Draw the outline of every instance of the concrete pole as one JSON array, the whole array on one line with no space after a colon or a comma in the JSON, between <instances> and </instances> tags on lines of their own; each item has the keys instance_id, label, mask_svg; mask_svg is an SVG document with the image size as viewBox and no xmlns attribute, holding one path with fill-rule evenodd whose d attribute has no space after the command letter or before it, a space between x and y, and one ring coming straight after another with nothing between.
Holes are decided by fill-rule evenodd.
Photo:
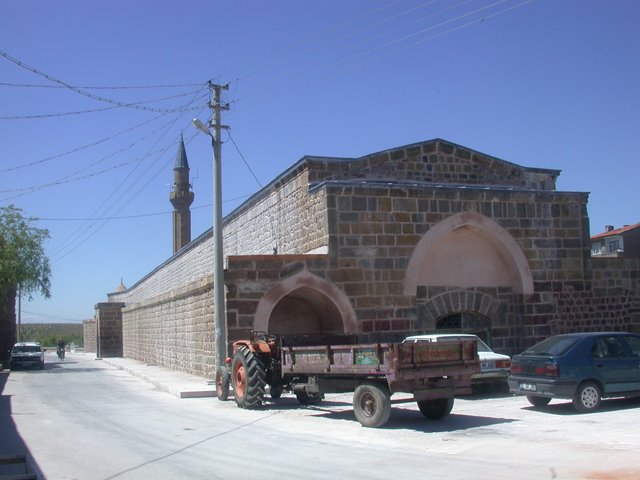
<instances>
[{"instance_id":1,"label":"concrete pole","mask_svg":"<svg viewBox=\"0 0 640 480\"><path fill-rule=\"evenodd\" d=\"M224 292L224 269L222 217L222 180L221 165L222 161L221 154L221 132L223 127L221 123L221 110L229 107L221 106L221 90L228 90L228 85L213 85L210 81L209 85L213 90L213 99L210 106L213 110L213 134L209 133L212 139L214 168L213 169L213 237L214 259L214 291L216 368L224 366L227 353L226 333L227 329L225 297Z\"/></svg>"},{"instance_id":2,"label":"concrete pole","mask_svg":"<svg viewBox=\"0 0 640 480\"><path fill-rule=\"evenodd\" d=\"M222 203L221 160L221 127L220 98L221 86L215 84L214 89L215 94L214 103L214 135L212 139L214 154L213 183L213 234L214 256L214 297L215 319L215 340L217 359L216 368L223 366L227 355L226 338L226 308L224 294L223 238L222 229Z\"/></svg>"}]
</instances>

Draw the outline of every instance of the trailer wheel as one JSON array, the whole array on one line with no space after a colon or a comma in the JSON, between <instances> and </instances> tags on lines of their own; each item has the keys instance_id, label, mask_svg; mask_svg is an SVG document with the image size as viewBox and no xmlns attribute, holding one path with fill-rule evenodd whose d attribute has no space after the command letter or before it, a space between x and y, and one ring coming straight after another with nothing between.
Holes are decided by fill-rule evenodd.
<instances>
[{"instance_id":1,"label":"trailer wheel","mask_svg":"<svg viewBox=\"0 0 640 480\"><path fill-rule=\"evenodd\" d=\"M444 418L451 412L454 402L454 397L446 398L431 400L425 400L416 402L420 411L427 419L438 420Z\"/></svg>"},{"instance_id":2,"label":"trailer wheel","mask_svg":"<svg viewBox=\"0 0 640 480\"><path fill-rule=\"evenodd\" d=\"M215 382L216 386L216 395L219 401L227 401L229 396L230 386L230 373L228 368L224 366L217 368Z\"/></svg>"},{"instance_id":3,"label":"trailer wheel","mask_svg":"<svg viewBox=\"0 0 640 480\"><path fill-rule=\"evenodd\" d=\"M354 412L357 419L364 427L376 428L385 425L390 416L391 410L390 392L387 389L379 385L372 383L365 383L358 386L354 392L353 403Z\"/></svg>"},{"instance_id":4,"label":"trailer wheel","mask_svg":"<svg viewBox=\"0 0 640 480\"><path fill-rule=\"evenodd\" d=\"M266 380L265 368L261 358L244 346L240 346L233 358L232 367L232 374L235 401L240 408L253 409L261 407L264 399Z\"/></svg>"}]
</instances>

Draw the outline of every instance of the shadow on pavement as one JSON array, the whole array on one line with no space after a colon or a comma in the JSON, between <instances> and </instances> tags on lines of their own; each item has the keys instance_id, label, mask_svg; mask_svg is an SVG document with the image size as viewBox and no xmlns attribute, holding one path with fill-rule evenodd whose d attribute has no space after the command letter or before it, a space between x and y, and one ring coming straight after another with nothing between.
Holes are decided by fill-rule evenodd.
<instances>
[{"instance_id":1,"label":"shadow on pavement","mask_svg":"<svg viewBox=\"0 0 640 480\"><path fill-rule=\"evenodd\" d=\"M500 424L515 422L519 420L496 417L485 417L460 414L455 414L455 407L453 412L442 420L428 420L417 410L412 409L392 408L390 418L387 424L380 428L389 430L398 429L412 430L429 433L456 432L474 428L487 427ZM316 407L319 412L317 416L327 418L339 420L352 420L357 423L353 410L329 411Z\"/></svg>"},{"instance_id":2,"label":"shadow on pavement","mask_svg":"<svg viewBox=\"0 0 640 480\"><path fill-rule=\"evenodd\" d=\"M515 422L519 420L510 418L475 416L455 413L455 405L451 414L441 420L428 420L416 408L403 408L402 405L415 405L414 401L408 397L391 400L392 405L391 416L388 422L382 429L407 429L429 433L436 433L462 431L473 428L488 427L495 425ZM357 423L351 401L328 397L318 404L306 405L301 405L295 397L286 395L277 400L270 399L267 395L263 409L267 411L303 409L314 412L315 417L337 420L351 420ZM233 402L232 396L228 401Z\"/></svg>"},{"instance_id":3,"label":"shadow on pavement","mask_svg":"<svg viewBox=\"0 0 640 480\"><path fill-rule=\"evenodd\" d=\"M553 415L566 416L587 416L610 411L620 411L640 408L640 396L635 397L607 399L602 400L600 407L596 411L588 413L580 413L574 408L570 400L554 400L546 406L542 407L537 407L531 406L523 407L524 410L528 410L548 413Z\"/></svg>"},{"instance_id":4,"label":"shadow on pavement","mask_svg":"<svg viewBox=\"0 0 640 480\"><path fill-rule=\"evenodd\" d=\"M0 433L0 456L24 455L26 459L26 464L22 462L5 464L0 464L0 476L5 475L17 475L34 472L38 473L38 478L44 479L39 470L27 446L18 432L15 424L12 418L12 413L11 396L5 393L5 388L10 376L10 371L0 371Z\"/></svg>"}]
</instances>

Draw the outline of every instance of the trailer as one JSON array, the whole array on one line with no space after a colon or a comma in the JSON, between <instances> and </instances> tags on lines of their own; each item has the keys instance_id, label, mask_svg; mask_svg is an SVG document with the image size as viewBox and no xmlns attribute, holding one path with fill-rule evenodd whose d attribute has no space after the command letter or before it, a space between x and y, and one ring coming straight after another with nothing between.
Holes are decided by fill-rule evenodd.
<instances>
[{"instance_id":1,"label":"trailer","mask_svg":"<svg viewBox=\"0 0 640 480\"><path fill-rule=\"evenodd\" d=\"M449 414L453 406L455 395L471 394L471 376L479 371L476 341L467 339L456 339L448 342L430 343L337 343L335 338L328 342L320 337L313 339L279 337L262 333L254 333L251 339L233 342L233 357L227 359L227 366L216 371L216 389L219 400L227 400L232 385L236 403L239 407L249 409L262 407L268 386L271 398L278 399L284 390L294 393L301 404L317 403L328 393L353 393L353 407L356 418L364 427L381 427L388 421L391 413L391 395L395 393L411 393L422 414L429 419L441 419Z\"/></svg>"}]
</instances>

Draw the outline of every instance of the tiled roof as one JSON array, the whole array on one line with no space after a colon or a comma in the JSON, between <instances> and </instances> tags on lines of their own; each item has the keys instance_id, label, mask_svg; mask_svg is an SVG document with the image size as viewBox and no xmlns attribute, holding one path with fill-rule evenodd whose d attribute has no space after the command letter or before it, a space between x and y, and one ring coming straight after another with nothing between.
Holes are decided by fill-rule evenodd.
<instances>
[{"instance_id":1,"label":"tiled roof","mask_svg":"<svg viewBox=\"0 0 640 480\"><path fill-rule=\"evenodd\" d=\"M591 239L593 240L610 236L619 235L626 232L636 229L640 228L640 222L632 225L628 225L620 228L605 232L592 236Z\"/></svg>"}]
</instances>

